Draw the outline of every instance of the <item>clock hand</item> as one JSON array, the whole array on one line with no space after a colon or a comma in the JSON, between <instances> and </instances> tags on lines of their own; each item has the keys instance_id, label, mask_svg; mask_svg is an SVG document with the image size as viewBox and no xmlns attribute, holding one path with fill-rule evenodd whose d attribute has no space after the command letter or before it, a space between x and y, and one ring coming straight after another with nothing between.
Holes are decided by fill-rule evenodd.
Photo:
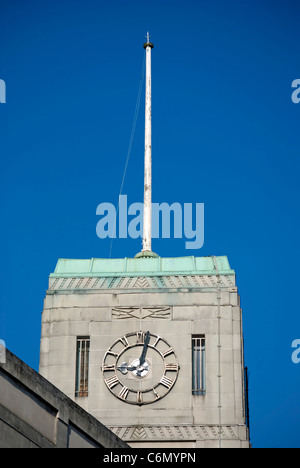
<instances>
[{"instance_id":1,"label":"clock hand","mask_svg":"<svg viewBox=\"0 0 300 468\"><path fill-rule=\"evenodd\" d=\"M138 366L130 366L125 362L120 365L122 366L118 366L117 369L121 371L123 375L126 375L128 371L132 371L137 369Z\"/></svg>"},{"instance_id":2,"label":"clock hand","mask_svg":"<svg viewBox=\"0 0 300 468\"><path fill-rule=\"evenodd\" d=\"M143 348L142 353L140 357L139 363L140 361L140 366L142 366L144 364L147 351L150 339L150 335L148 330L145 335L145 339Z\"/></svg>"},{"instance_id":3,"label":"clock hand","mask_svg":"<svg viewBox=\"0 0 300 468\"><path fill-rule=\"evenodd\" d=\"M120 365L122 366L118 366L117 369L124 375L125 375L129 372L136 370L137 371L136 375L140 377L141 377L141 373L145 370L143 366L145 363L145 359L150 339L150 334L148 330L145 335L145 339L143 348L142 353L139 360L138 361L138 365L135 366L129 365L125 362Z\"/></svg>"}]
</instances>

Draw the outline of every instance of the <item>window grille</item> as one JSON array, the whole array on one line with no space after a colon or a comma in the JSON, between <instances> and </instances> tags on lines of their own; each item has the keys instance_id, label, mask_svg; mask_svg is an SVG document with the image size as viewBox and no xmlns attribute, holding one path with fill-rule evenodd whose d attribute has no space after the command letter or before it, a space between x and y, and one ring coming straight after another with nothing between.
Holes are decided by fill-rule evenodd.
<instances>
[{"instance_id":1,"label":"window grille","mask_svg":"<svg viewBox=\"0 0 300 468\"><path fill-rule=\"evenodd\" d=\"M75 394L76 397L84 397L88 396L88 381L89 361L90 339L89 337L77 337L76 364L76 371Z\"/></svg>"},{"instance_id":2,"label":"window grille","mask_svg":"<svg viewBox=\"0 0 300 468\"><path fill-rule=\"evenodd\" d=\"M205 339L204 335L192 336L192 395L205 395L206 388L205 375Z\"/></svg>"}]
</instances>

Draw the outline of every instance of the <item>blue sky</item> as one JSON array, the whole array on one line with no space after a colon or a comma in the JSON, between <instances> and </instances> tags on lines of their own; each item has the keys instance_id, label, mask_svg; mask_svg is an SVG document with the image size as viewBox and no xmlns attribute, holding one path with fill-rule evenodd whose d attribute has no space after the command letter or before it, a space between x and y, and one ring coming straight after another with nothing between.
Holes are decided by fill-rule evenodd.
<instances>
[{"instance_id":1,"label":"blue sky","mask_svg":"<svg viewBox=\"0 0 300 468\"><path fill-rule=\"evenodd\" d=\"M231 266L236 271L244 318L245 356L250 375L250 409L252 442L254 447L300 447L298 425L300 414L299 401L300 367L291 361L292 341L300 338L298 286L299 264L299 153L300 104L291 102L292 81L300 78L300 54L299 3L292 1L225 1L159 0L120 1L114 0L32 1L0 0L0 78L6 81L7 103L0 105L0 134L1 178L0 189L2 262L0 276L0 337L17 356L38 371L41 316L49 272L53 272L58 258L109 257L110 240L100 240L96 234L96 207L103 202L117 203L128 147L144 55L143 43L148 29L155 46L152 53L153 105L153 202L205 203L205 244L200 250L186 250L183 239L153 240L153 249L163 257L193 255L227 255ZM123 191L130 203L143 200L144 102L142 98L132 150ZM112 257L132 257L141 249L140 240L115 239L112 250Z\"/></svg>"}]
</instances>

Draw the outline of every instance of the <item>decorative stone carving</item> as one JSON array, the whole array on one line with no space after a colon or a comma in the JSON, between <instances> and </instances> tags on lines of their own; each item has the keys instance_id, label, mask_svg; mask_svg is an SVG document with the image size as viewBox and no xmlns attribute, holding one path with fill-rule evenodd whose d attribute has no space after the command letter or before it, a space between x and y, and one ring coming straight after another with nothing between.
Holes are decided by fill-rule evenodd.
<instances>
[{"instance_id":1,"label":"decorative stone carving","mask_svg":"<svg viewBox=\"0 0 300 468\"><path fill-rule=\"evenodd\" d=\"M117 308L112 308L112 318L117 320L132 319L147 319L151 318L158 319L171 319L171 307L155 307L151 308L127 307L119 307Z\"/></svg>"},{"instance_id":2,"label":"decorative stone carving","mask_svg":"<svg viewBox=\"0 0 300 468\"><path fill-rule=\"evenodd\" d=\"M66 278L62 277L56 278L50 278L49 290L69 291L76 290L85 290L134 289L179 289L183 288L194 289L215 289L219 288L227 290L232 290L235 286L235 279L233 275L227 275L217 278L211 275L171 275L166 276L161 276L119 277L115 276L111 277L72 277Z\"/></svg>"},{"instance_id":3,"label":"decorative stone carving","mask_svg":"<svg viewBox=\"0 0 300 468\"><path fill-rule=\"evenodd\" d=\"M109 427L109 429L126 442L142 440L157 441L167 441L178 440L182 441L201 440L214 440L218 439L220 434L222 440L233 440L238 439L238 428L235 426L223 426L219 427L218 425L190 425L179 425L173 426L169 425L143 426L117 426Z\"/></svg>"}]
</instances>

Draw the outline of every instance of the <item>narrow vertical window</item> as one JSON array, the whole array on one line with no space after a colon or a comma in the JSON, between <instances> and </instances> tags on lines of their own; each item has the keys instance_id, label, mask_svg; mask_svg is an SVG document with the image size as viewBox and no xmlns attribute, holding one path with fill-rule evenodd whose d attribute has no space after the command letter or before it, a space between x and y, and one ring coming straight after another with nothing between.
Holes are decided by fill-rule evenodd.
<instances>
[{"instance_id":1,"label":"narrow vertical window","mask_svg":"<svg viewBox=\"0 0 300 468\"><path fill-rule=\"evenodd\" d=\"M84 397L88 396L88 381L89 359L90 341L89 337L77 337L76 363L76 370L75 393L75 397Z\"/></svg>"},{"instance_id":2,"label":"narrow vertical window","mask_svg":"<svg viewBox=\"0 0 300 468\"><path fill-rule=\"evenodd\" d=\"M192 395L205 395L206 388L205 375L205 339L204 335L196 335L192 337Z\"/></svg>"}]
</instances>

